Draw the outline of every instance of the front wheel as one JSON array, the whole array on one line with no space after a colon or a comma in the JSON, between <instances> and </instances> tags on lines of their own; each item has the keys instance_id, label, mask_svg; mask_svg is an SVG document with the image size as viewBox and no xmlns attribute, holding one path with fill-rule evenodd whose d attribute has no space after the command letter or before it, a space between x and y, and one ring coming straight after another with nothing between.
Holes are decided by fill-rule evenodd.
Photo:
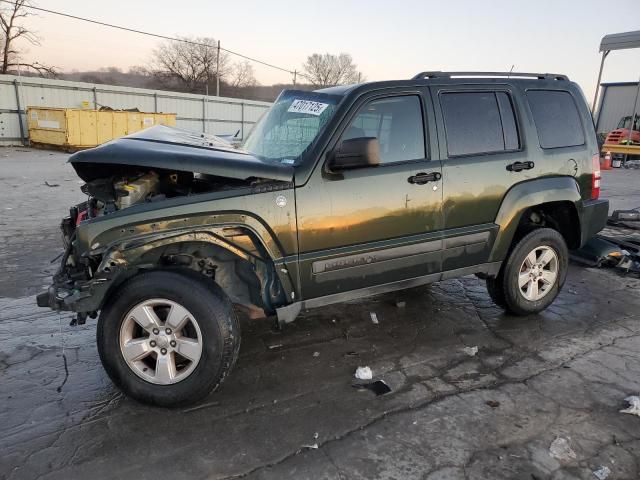
<instances>
[{"instance_id":1,"label":"front wheel","mask_svg":"<svg viewBox=\"0 0 640 480\"><path fill-rule=\"evenodd\" d=\"M238 355L240 340L239 324L229 300L221 289L211 281L188 272L168 271L153 271L136 276L121 286L102 311L98 322L97 335L98 351L104 367L111 379L129 396L144 403L167 407L186 405L202 398L217 388L233 366Z\"/></svg>"},{"instance_id":2,"label":"front wheel","mask_svg":"<svg viewBox=\"0 0 640 480\"><path fill-rule=\"evenodd\" d=\"M490 295L498 305L502 306L514 314L523 316L540 312L549 306L557 296L565 281L568 268L568 248L562 236L557 231L547 228L540 228L532 231L520 240L511 251L497 278L487 279L487 285Z\"/></svg>"}]
</instances>

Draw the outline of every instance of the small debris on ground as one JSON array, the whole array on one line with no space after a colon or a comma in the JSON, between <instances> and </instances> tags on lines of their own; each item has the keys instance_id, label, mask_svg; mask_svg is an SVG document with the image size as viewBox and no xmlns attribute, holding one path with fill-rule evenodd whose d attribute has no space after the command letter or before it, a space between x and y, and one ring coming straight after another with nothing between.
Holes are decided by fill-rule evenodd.
<instances>
[{"instance_id":1,"label":"small debris on ground","mask_svg":"<svg viewBox=\"0 0 640 480\"><path fill-rule=\"evenodd\" d=\"M371 320L373 324L379 324L379 321L376 313L374 312L370 312L370 314Z\"/></svg>"},{"instance_id":2,"label":"small debris on ground","mask_svg":"<svg viewBox=\"0 0 640 480\"><path fill-rule=\"evenodd\" d=\"M371 368L367 366L358 366L355 373L355 378L359 379L360 380L371 380L373 376Z\"/></svg>"},{"instance_id":3,"label":"small debris on ground","mask_svg":"<svg viewBox=\"0 0 640 480\"><path fill-rule=\"evenodd\" d=\"M283 346L283 344L276 344L272 345L269 345L268 348L271 349L275 349L279 348Z\"/></svg>"},{"instance_id":4,"label":"small debris on ground","mask_svg":"<svg viewBox=\"0 0 640 480\"><path fill-rule=\"evenodd\" d=\"M600 480L606 480L611 473L611 471L609 467L605 466L601 466L600 468L594 471L593 470L593 475Z\"/></svg>"},{"instance_id":5,"label":"small debris on ground","mask_svg":"<svg viewBox=\"0 0 640 480\"><path fill-rule=\"evenodd\" d=\"M318 432L315 432L314 435L314 439L316 439L316 441L319 437L319 436Z\"/></svg>"},{"instance_id":6,"label":"small debris on ground","mask_svg":"<svg viewBox=\"0 0 640 480\"><path fill-rule=\"evenodd\" d=\"M620 413L625 413L640 416L640 396L630 396L624 399L629 405L629 407L625 409L620 410Z\"/></svg>"},{"instance_id":7,"label":"small debris on ground","mask_svg":"<svg viewBox=\"0 0 640 480\"><path fill-rule=\"evenodd\" d=\"M492 400L489 400L485 402L485 403L492 408L496 408L500 406L500 402Z\"/></svg>"},{"instance_id":8,"label":"small debris on ground","mask_svg":"<svg viewBox=\"0 0 640 480\"><path fill-rule=\"evenodd\" d=\"M472 346L474 347L465 347L463 348L463 352L468 355L473 357L474 356L478 353L478 347L476 346Z\"/></svg>"},{"instance_id":9,"label":"small debris on ground","mask_svg":"<svg viewBox=\"0 0 640 480\"><path fill-rule=\"evenodd\" d=\"M357 389L362 390L366 389L371 391L378 396L386 394L391 392L391 388L383 380L379 380L374 382L363 384L353 384L352 386Z\"/></svg>"},{"instance_id":10,"label":"small debris on ground","mask_svg":"<svg viewBox=\"0 0 640 480\"><path fill-rule=\"evenodd\" d=\"M550 455L554 458L558 460L567 462L573 460L577 458L576 454L571 447L568 440L562 437L557 437L551 444L549 450Z\"/></svg>"},{"instance_id":11,"label":"small debris on ground","mask_svg":"<svg viewBox=\"0 0 640 480\"><path fill-rule=\"evenodd\" d=\"M53 183L51 183L47 182L49 181L45 181L44 184L49 187L58 187L61 185Z\"/></svg>"},{"instance_id":12,"label":"small debris on ground","mask_svg":"<svg viewBox=\"0 0 640 480\"><path fill-rule=\"evenodd\" d=\"M318 357L320 356L320 352L317 351L313 353L313 357Z\"/></svg>"},{"instance_id":13,"label":"small debris on ground","mask_svg":"<svg viewBox=\"0 0 640 480\"><path fill-rule=\"evenodd\" d=\"M353 351L349 351L344 354L344 356L349 357L355 357L359 355L357 352Z\"/></svg>"},{"instance_id":14,"label":"small debris on ground","mask_svg":"<svg viewBox=\"0 0 640 480\"><path fill-rule=\"evenodd\" d=\"M302 448L311 449L318 449L318 445L319 444L315 443L311 445L303 445Z\"/></svg>"},{"instance_id":15,"label":"small debris on ground","mask_svg":"<svg viewBox=\"0 0 640 480\"><path fill-rule=\"evenodd\" d=\"M396 301L396 307L399 308L405 308L406 306L406 301Z\"/></svg>"}]
</instances>

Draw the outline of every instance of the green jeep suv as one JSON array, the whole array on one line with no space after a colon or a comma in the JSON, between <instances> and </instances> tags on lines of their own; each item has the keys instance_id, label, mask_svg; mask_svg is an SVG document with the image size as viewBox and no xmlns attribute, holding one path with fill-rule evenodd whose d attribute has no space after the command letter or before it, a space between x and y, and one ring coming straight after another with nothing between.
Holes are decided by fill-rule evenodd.
<instances>
[{"instance_id":1,"label":"green jeep suv","mask_svg":"<svg viewBox=\"0 0 640 480\"><path fill-rule=\"evenodd\" d=\"M235 364L240 344L240 328L233 305L255 318L275 315L280 325L293 321L300 310L471 274L485 278L491 299L514 315L532 315L546 308L560 292L567 273L568 249L577 249L605 225L609 203L599 199L600 181L598 148L592 120L581 89L563 75L423 72L408 80L384 81L310 91L285 90L237 148L222 138L158 126L73 155L69 160L82 180L87 201L72 207L61 225L66 249L51 288L37 297L40 306L77 312L76 324L98 316L97 341L102 364L115 383L131 397L154 405L173 406L194 402L217 388Z\"/></svg>"}]
</instances>

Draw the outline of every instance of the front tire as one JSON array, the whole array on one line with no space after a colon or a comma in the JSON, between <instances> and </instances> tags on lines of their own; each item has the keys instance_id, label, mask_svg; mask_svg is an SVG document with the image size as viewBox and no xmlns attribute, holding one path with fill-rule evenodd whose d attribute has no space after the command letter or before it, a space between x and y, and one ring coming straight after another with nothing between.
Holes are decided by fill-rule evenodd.
<instances>
[{"instance_id":1,"label":"front tire","mask_svg":"<svg viewBox=\"0 0 640 480\"><path fill-rule=\"evenodd\" d=\"M97 336L98 351L105 370L114 383L127 395L141 402L157 406L172 407L190 404L204 397L218 387L231 370L238 356L240 341L239 324L231 303L222 290L214 283L191 272L167 271L154 271L138 275L127 281L111 296L98 321Z\"/></svg>"},{"instance_id":2,"label":"front tire","mask_svg":"<svg viewBox=\"0 0 640 480\"><path fill-rule=\"evenodd\" d=\"M487 287L490 295L494 302L508 311L517 315L522 316L538 313L545 309L555 300L565 281L568 268L569 253L565 240L557 230L546 228L540 228L532 231L521 239L510 252L497 277L487 280Z\"/></svg>"}]
</instances>

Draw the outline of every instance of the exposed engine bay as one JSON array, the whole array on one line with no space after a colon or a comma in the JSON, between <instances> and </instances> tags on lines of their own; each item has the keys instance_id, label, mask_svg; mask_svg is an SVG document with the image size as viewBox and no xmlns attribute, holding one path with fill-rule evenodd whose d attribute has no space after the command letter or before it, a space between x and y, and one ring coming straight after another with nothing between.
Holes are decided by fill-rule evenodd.
<instances>
[{"instance_id":1,"label":"exposed engine bay","mask_svg":"<svg viewBox=\"0 0 640 480\"><path fill-rule=\"evenodd\" d=\"M71 213L76 225L82 221L122 210L141 203L157 202L170 198L251 186L258 182L254 179L241 180L189 172L174 172L158 169L145 171L118 167L119 174L100 177L88 181L80 189L89 197L84 210L80 204L77 214Z\"/></svg>"}]
</instances>

